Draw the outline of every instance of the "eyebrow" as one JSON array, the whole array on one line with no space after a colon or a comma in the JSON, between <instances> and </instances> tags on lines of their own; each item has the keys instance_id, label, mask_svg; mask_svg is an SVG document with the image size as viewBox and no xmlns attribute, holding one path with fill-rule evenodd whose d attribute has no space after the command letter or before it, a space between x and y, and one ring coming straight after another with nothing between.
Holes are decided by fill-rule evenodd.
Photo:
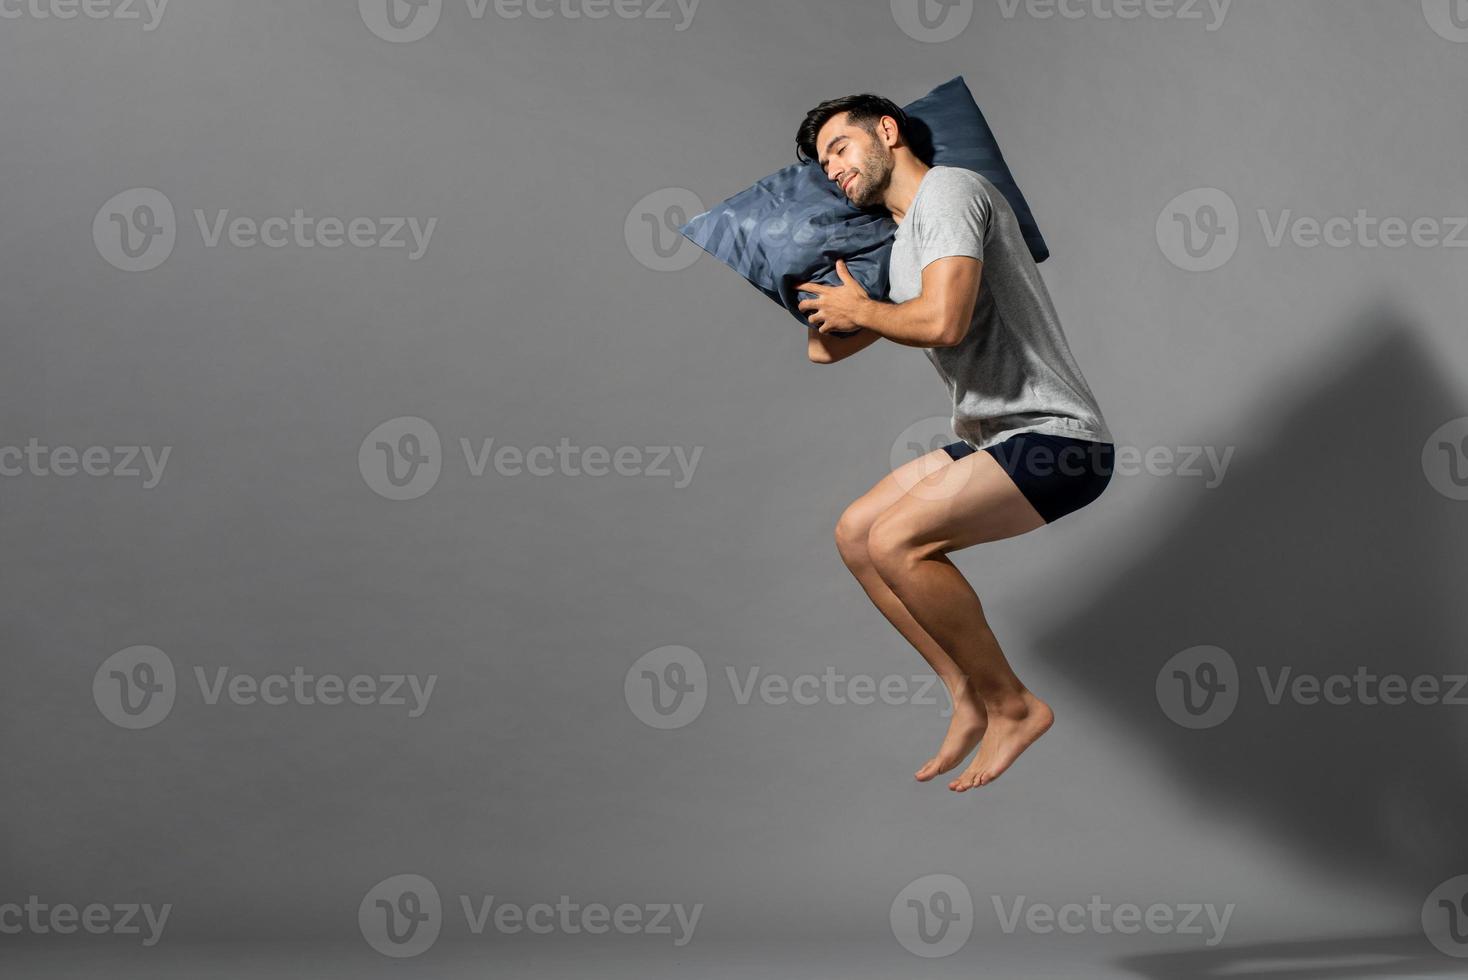
<instances>
[{"instance_id":1,"label":"eyebrow","mask_svg":"<svg viewBox=\"0 0 1468 980\"><path fill-rule=\"evenodd\" d=\"M843 139L849 139L848 135L843 133L836 136L826 144L825 151L827 152L838 142ZM824 170L827 164L827 159L819 159L817 164Z\"/></svg>"}]
</instances>

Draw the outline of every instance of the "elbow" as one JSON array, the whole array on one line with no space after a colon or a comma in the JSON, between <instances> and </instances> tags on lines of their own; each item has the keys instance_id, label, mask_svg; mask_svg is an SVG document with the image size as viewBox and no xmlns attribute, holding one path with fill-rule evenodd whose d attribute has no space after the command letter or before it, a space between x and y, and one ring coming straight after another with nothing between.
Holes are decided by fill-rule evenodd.
<instances>
[{"instance_id":1,"label":"elbow","mask_svg":"<svg viewBox=\"0 0 1468 980\"><path fill-rule=\"evenodd\" d=\"M950 304L935 303L928 309L929 335L932 342L929 346L941 348L954 347L961 343L966 335L970 325L967 317L961 317L959 311L952 309Z\"/></svg>"},{"instance_id":2,"label":"elbow","mask_svg":"<svg viewBox=\"0 0 1468 980\"><path fill-rule=\"evenodd\" d=\"M957 347L966 338L968 325L944 322L937 327L932 347L943 348Z\"/></svg>"}]
</instances>

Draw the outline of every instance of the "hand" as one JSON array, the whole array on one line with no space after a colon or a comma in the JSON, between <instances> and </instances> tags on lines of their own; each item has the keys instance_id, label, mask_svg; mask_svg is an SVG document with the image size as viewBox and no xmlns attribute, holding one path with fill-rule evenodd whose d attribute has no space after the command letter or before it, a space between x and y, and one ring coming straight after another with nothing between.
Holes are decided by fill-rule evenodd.
<instances>
[{"instance_id":1,"label":"hand","mask_svg":"<svg viewBox=\"0 0 1468 980\"><path fill-rule=\"evenodd\" d=\"M811 282L801 283L796 287L797 291L815 293L815 298L799 301L797 308L802 311L811 311L806 319L823 334L844 331L853 331L861 328L861 315L864 309L871 301L869 295L861 285L850 273L843 259L838 259L835 268L842 285L832 286Z\"/></svg>"}]
</instances>

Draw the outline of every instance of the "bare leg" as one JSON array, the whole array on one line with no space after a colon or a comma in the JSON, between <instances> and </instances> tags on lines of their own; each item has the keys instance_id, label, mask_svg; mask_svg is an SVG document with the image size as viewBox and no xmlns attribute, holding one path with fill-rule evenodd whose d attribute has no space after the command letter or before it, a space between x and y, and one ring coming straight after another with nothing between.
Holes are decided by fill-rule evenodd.
<instances>
[{"instance_id":1,"label":"bare leg","mask_svg":"<svg viewBox=\"0 0 1468 980\"><path fill-rule=\"evenodd\" d=\"M954 708L947 733L937 753L914 773L918 781L927 781L960 765L979 743L985 731L985 712L966 675L951 656L921 627L876 570L868 549L868 536L875 520L927 475L953 462L946 452L940 449L907 463L887 475L845 511L836 527L836 541L843 560L878 610L919 651L948 689Z\"/></svg>"},{"instance_id":2,"label":"bare leg","mask_svg":"<svg viewBox=\"0 0 1468 980\"><path fill-rule=\"evenodd\" d=\"M986 619L978 596L946 554L964 547L1015 536L1044 525L1042 519L991 455L979 451L924 479L877 517L868 536L868 551L879 574L924 631L959 665L986 710L987 726L982 745L970 766L948 786L959 792L991 782L1054 723L1051 709L1022 684L1006 659Z\"/></svg>"}]
</instances>

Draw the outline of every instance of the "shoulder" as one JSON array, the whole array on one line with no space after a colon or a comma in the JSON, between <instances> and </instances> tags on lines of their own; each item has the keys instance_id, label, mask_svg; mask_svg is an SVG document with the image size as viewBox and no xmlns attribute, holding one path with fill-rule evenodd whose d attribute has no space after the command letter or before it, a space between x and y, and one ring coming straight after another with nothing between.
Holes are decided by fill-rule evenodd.
<instances>
[{"instance_id":1,"label":"shoulder","mask_svg":"<svg viewBox=\"0 0 1468 980\"><path fill-rule=\"evenodd\" d=\"M961 167L945 165L938 165L931 168L928 178L934 181L938 186L967 189L977 192L981 191L987 193L992 186L986 177L976 171Z\"/></svg>"},{"instance_id":2,"label":"shoulder","mask_svg":"<svg viewBox=\"0 0 1468 980\"><path fill-rule=\"evenodd\" d=\"M913 213L913 229L916 234L925 236L945 234L954 227L960 225L981 236L985 234L995 208L985 178L977 172L957 167L935 166L925 175Z\"/></svg>"},{"instance_id":3,"label":"shoulder","mask_svg":"<svg viewBox=\"0 0 1468 980\"><path fill-rule=\"evenodd\" d=\"M925 187L930 181L933 185L924 192L924 203L935 204L941 201L949 205L955 201L979 201L982 206L988 205L992 199L993 186L985 177L977 172L965 168L939 165L932 167L924 180Z\"/></svg>"}]
</instances>

